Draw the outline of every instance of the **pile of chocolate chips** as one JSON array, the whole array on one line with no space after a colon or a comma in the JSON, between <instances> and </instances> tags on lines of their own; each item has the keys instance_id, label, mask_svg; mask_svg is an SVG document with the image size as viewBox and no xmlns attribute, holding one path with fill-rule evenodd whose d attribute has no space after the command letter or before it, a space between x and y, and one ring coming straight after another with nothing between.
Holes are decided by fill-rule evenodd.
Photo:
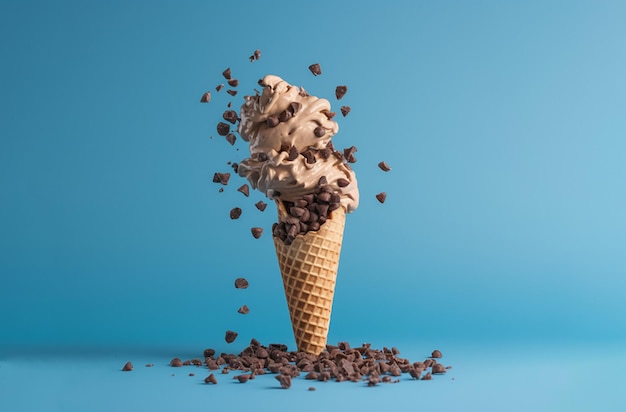
<instances>
[{"instance_id":1,"label":"pile of chocolate chips","mask_svg":"<svg viewBox=\"0 0 626 412\"><path fill-rule=\"evenodd\" d=\"M282 201L288 215L283 220L273 224L272 229L273 236L282 240L286 245L290 245L298 234L304 234L310 231L316 231L320 229L321 225L325 223L331 212L340 207L340 195L329 186L325 177L321 177L318 186L318 190L314 193L305 195L292 202L288 201Z\"/></svg>"},{"instance_id":2,"label":"pile of chocolate chips","mask_svg":"<svg viewBox=\"0 0 626 412\"><path fill-rule=\"evenodd\" d=\"M204 365L209 371L219 371L223 376L232 372L240 372L232 378L244 383L258 375L275 374L281 386L286 389L291 386L291 380L298 377L311 381L364 382L368 386L374 386L380 383L398 383L402 374L409 374L412 380L431 380L434 375L445 374L450 367L436 361L443 356L439 350L433 351L431 356L423 361L412 362L408 359L400 357L397 348L372 349L369 343L352 349L347 342L341 342L336 346L330 345L318 356L302 352L288 351L286 345L278 344L262 345L253 338L249 346L238 355L223 353L218 355L214 349L205 349L203 362L198 358L183 362L178 358L173 359L169 366L176 367L194 365L199 367ZM217 379L212 372L205 380L206 383L217 384Z\"/></svg>"}]
</instances>

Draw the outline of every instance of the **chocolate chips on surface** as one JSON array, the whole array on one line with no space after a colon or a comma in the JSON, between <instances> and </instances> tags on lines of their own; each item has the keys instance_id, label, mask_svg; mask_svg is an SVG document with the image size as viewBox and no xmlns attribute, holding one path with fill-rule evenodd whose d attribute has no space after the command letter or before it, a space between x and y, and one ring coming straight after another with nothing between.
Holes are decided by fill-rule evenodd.
<instances>
[{"instance_id":1,"label":"chocolate chips on surface","mask_svg":"<svg viewBox=\"0 0 626 412\"><path fill-rule=\"evenodd\" d=\"M212 373L204 379L204 382L207 384L217 384L217 380L214 374Z\"/></svg>"},{"instance_id":2,"label":"chocolate chips on surface","mask_svg":"<svg viewBox=\"0 0 626 412\"><path fill-rule=\"evenodd\" d=\"M223 185L228 185L228 184L230 177L230 173L222 173L218 172L214 173L213 181L215 183L219 183Z\"/></svg>"},{"instance_id":3,"label":"chocolate chips on surface","mask_svg":"<svg viewBox=\"0 0 626 412\"><path fill-rule=\"evenodd\" d=\"M122 371L132 371L133 369L132 361L131 363L130 361L125 363L122 369Z\"/></svg>"},{"instance_id":4,"label":"chocolate chips on surface","mask_svg":"<svg viewBox=\"0 0 626 412\"><path fill-rule=\"evenodd\" d=\"M432 358L441 358L442 356L442 352L438 350L434 350L431 355Z\"/></svg>"},{"instance_id":5,"label":"chocolate chips on surface","mask_svg":"<svg viewBox=\"0 0 626 412\"><path fill-rule=\"evenodd\" d=\"M279 382L282 388L285 389L289 389L291 386L291 376L284 374L280 374L275 377Z\"/></svg>"},{"instance_id":6,"label":"chocolate chips on surface","mask_svg":"<svg viewBox=\"0 0 626 412\"><path fill-rule=\"evenodd\" d=\"M182 367L183 365L183 363L181 359L177 357L174 357L170 362L170 366L173 367Z\"/></svg>"},{"instance_id":7,"label":"chocolate chips on surface","mask_svg":"<svg viewBox=\"0 0 626 412\"><path fill-rule=\"evenodd\" d=\"M322 72L320 64L316 63L312 64L308 67L311 72L314 76L317 76L322 74Z\"/></svg>"},{"instance_id":8,"label":"chocolate chips on surface","mask_svg":"<svg viewBox=\"0 0 626 412\"><path fill-rule=\"evenodd\" d=\"M255 207L262 212L266 209L267 205L268 204L262 201L257 201L259 202L255 203Z\"/></svg>"},{"instance_id":9,"label":"chocolate chips on surface","mask_svg":"<svg viewBox=\"0 0 626 412\"><path fill-rule=\"evenodd\" d=\"M238 310L237 312L241 314L248 314L250 310L248 306L246 305L242 305Z\"/></svg>"},{"instance_id":10,"label":"chocolate chips on surface","mask_svg":"<svg viewBox=\"0 0 626 412\"><path fill-rule=\"evenodd\" d=\"M230 67L226 69L222 72L222 74L226 80L230 80L231 78L231 71Z\"/></svg>"},{"instance_id":11,"label":"chocolate chips on surface","mask_svg":"<svg viewBox=\"0 0 626 412\"><path fill-rule=\"evenodd\" d=\"M238 188L237 191L241 192L243 194L247 197L249 197L249 186L246 184L244 184Z\"/></svg>"},{"instance_id":12,"label":"chocolate chips on surface","mask_svg":"<svg viewBox=\"0 0 626 412\"><path fill-rule=\"evenodd\" d=\"M223 122L219 122L217 125L216 130L217 128L217 133L221 136L226 136L230 131L230 126L227 124Z\"/></svg>"}]
</instances>

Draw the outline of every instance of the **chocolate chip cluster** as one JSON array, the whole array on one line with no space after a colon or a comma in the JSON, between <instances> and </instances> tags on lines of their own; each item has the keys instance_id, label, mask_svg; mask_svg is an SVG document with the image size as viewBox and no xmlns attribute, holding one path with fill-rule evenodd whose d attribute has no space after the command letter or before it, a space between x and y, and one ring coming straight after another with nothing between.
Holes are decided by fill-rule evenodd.
<instances>
[{"instance_id":1,"label":"chocolate chip cluster","mask_svg":"<svg viewBox=\"0 0 626 412\"><path fill-rule=\"evenodd\" d=\"M334 191L328 184L325 177L321 177L317 192L305 195L293 202L287 201L282 202L288 215L282 220L273 224L272 229L273 236L282 240L286 245L290 245L297 235L319 230L321 226L328 219L331 212L339 208L341 199L339 193Z\"/></svg>"}]
</instances>

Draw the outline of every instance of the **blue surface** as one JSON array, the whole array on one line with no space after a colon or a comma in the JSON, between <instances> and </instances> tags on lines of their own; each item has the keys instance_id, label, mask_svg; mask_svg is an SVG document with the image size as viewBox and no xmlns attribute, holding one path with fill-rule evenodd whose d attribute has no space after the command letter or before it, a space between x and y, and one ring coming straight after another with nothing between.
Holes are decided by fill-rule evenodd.
<instances>
[{"instance_id":1,"label":"blue surface","mask_svg":"<svg viewBox=\"0 0 626 412\"><path fill-rule=\"evenodd\" d=\"M341 128L334 140L338 149L356 144L361 207L348 217L329 341L369 342L427 352L448 342L458 379L431 384L449 402L455 389L467 397L475 391L503 403L515 398L528 408L543 382L560 386L547 410L575 410L573 403L594 406L585 400L611 399L612 360L623 366L623 352L598 359L605 369L562 357L549 372L537 358L541 379L533 379L516 347L597 348L626 346L626 262L622 255L626 240L625 141L626 4L618 1L436 2L399 1L390 3L316 2L134 2L3 2L0 8L0 308L1 389L38 403L33 391L51 391L50 378L61 395L99 390L85 377L110 372L111 401L137 403L169 373L142 369L121 377L115 372L133 353L152 354L165 364L173 352L221 345L227 329L239 331L239 350L252 338L294 345L269 230L276 214L271 204L263 214L252 205L263 198L258 192L246 198L235 190L243 181L234 178L222 194L211 180L214 172L230 170L229 162L244 159L247 150L240 140L233 148L216 134L215 127L229 100L237 107L264 74L272 73L330 100L335 110L345 103L353 108L348 117L336 116ZM57 369L16 360L15 350L25 357L67 350L92 352L114 347L118 356L56 364ZM465 351L466 345L503 347L499 375L475 367L481 356ZM228 66L240 81L237 98L213 91ZM405 384L357 393L404 393ZM235 290L232 283L239 275L250 279L250 289ZM348 84L348 94L338 103L334 97L335 85ZM176 377L182 392L206 390ZM238 221L229 220L228 211L238 205L244 212ZM252 226L264 227L265 235L256 241L249 233ZM324 74L313 77L306 67L320 62ZM214 93L208 106L198 101L207 89ZM386 174L375 166L383 159L393 168ZM383 206L373 196L382 190L389 196ZM243 303L252 309L248 316L235 313ZM253 64L247 58L257 48L263 53ZM120 386L121 379L132 380L133 391ZM158 392L149 402L166 404ZM483 410L490 410L486 400L476 400Z\"/></svg>"}]
</instances>

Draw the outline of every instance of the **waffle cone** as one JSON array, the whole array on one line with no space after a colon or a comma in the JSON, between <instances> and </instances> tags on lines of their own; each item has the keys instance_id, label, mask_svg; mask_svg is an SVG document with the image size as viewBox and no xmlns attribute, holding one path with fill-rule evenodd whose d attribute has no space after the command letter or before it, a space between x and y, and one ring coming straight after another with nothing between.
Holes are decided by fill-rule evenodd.
<instances>
[{"instance_id":1,"label":"waffle cone","mask_svg":"<svg viewBox=\"0 0 626 412\"><path fill-rule=\"evenodd\" d=\"M326 346L338 267L345 223L345 211L341 207L331 213L330 218L321 226L320 230L308 232L303 235L298 235L290 245L285 245L283 241L278 238L274 237L274 243L281 273L295 339L298 350L317 355L324 350ZM278 205L279 219L283 219L287 213L279 202Z\"/></svg>"}]
</instances>

